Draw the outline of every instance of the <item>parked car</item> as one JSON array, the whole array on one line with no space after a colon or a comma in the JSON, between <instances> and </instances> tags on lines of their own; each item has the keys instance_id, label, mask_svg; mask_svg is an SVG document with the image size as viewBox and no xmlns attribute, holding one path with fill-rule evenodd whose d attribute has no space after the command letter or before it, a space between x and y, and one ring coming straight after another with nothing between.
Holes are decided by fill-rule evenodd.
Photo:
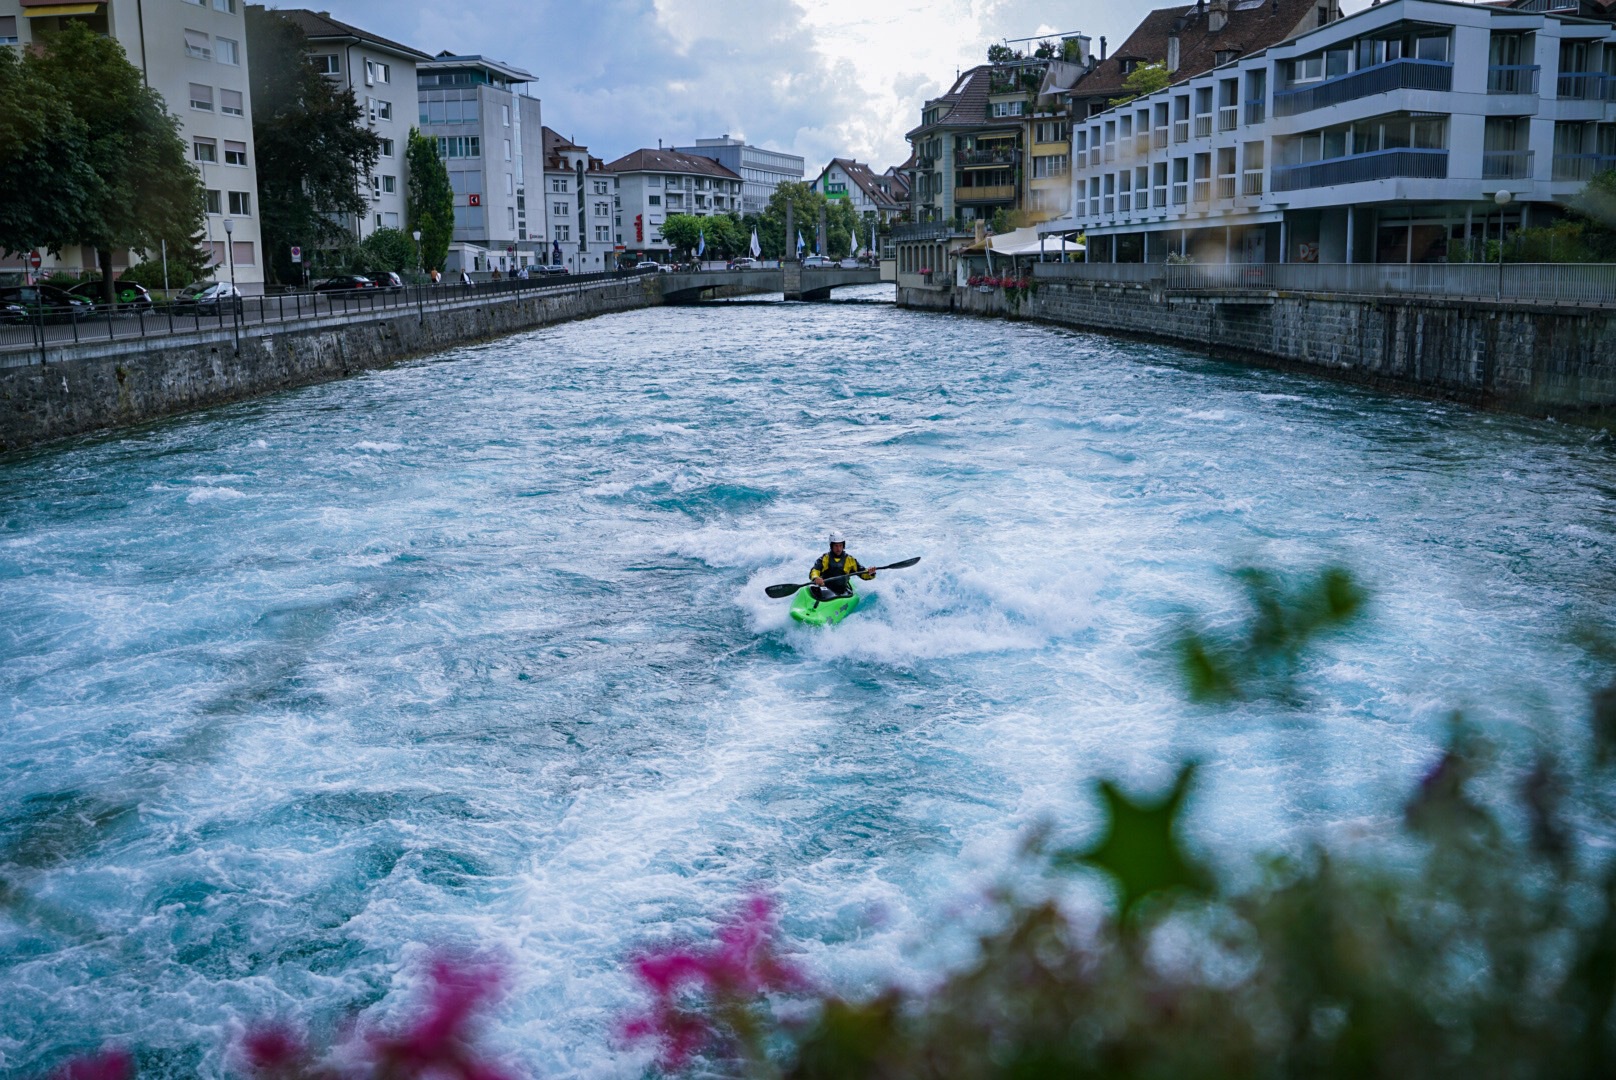
<instances>
[{"instance_id":1,"label":"parked car","mask_svg":"<svg viewBox=\"0 0 1616 1080\"><path fill-rule=\"evenodd\" d=\"M803 268L831 268L836 265L835 261L827 256L821 255L809 255L803 259L802 264Z\"/></svg>"},{"instance_id":2,"label":"parked car","mask_svg":"<svg viewBox=\"0 0 1616 1080\"><path fill-rule=\"evenodd\" d=\"M178 293L174 302L175 311L182 313L194 313L200 315L217 315L229 310L239 313L243 310L242 295L235 286L227 282L197 282L187 286Z\"/></svg>"},{"instance_id":3,"label":"parked car","mask_svg":"<svg viewBox=\"0 0 1616 1080\"><path fill-rule=\"evenodd\" d=\"M133 282L115 280L114 285L115 302L121 306L134 307L149 310L155 305L147 288ZM68 292L93 304L103 303L102 283L99 279L83 282L70 288Z\"/></svg>"},{"instance_id":4,"label":"parked car","mask_svg":"<svg viewBox=\"0 0 1616 1080\"><path fill-rule=\"evenodd\" d=\"M563 264L552 264L550 265L540 265L533 267L530 273L538 275L565 275L570 273L569 268Z\"/></svg>"},{"instance_id":5,"label":"parked car","mask_svg":"<svg viewBox=\"0 0 1616 1080\"><path fill-rule=\"evenodd\" d=\"M656 261L639 261L633 268L637 271L658 271L662 268Z\"/></svg>"},{"instance_id":6,"label":"parked car","mask_svg":"<svg viewBox=\"0 0 1616 1080\"><path fill-rule=\"evenodd\" d=\"M747 270L758 269L760 266L758 260L750 257L740 257L731 260L728 264L728 270Z\"/></svg>"},{"instance_id":7,"label":"parked car","mask_svg":"<svg viewBox=\"0 0 1616 1080\"><path fill-rule=\"evenodd\" d=\"M375 281L363 275L351 274L330 277L314 285L314 292L335 292L356 291L374 289L378 287Z\"/></svg>"},{"instance_id":8,"label":"parked car","mask_svg":"<svg viewBox=\"0 0 1616 1080\"><path fill-rule=\"evenodd\" d=\"M400 275L394 272L383 271L366 275L376 288L386 290L400 290L404 287Z\"/></svg>"},{"instance_id":9,"label":"parked car","mask_svg":"<svg viewBox=\"0 0 1616 1080\"><path fill-rule=\"evenodd\" d=\"M21 304L10 301L0 301L0 323L20 323L28 320L28 312Z\"/></svg>"},{"instance_id":10,"label":"parked car","mask_svg":"<svg viewBox=\"0 0 1616 1080\"><path fill-rule=\"evenodd\" d=\"M63 321L85 318L93 314L94 306L89 302L73 295L65 290L45 284L0 287L0 302L22 308L27 317L41 317L53 321L59 320Z\"/></svg>"},{"instance_id":11,"label":"parked car","mask_svg":"<svg viewBox=\"0 0 1616 1080\"><path fill-rule=\"evenodd\" d=\"M847 257L840 260L837 265L841 268L846 269L856 269L861 267L860 260L855 257Z\"/></svg>"}]
</instances>

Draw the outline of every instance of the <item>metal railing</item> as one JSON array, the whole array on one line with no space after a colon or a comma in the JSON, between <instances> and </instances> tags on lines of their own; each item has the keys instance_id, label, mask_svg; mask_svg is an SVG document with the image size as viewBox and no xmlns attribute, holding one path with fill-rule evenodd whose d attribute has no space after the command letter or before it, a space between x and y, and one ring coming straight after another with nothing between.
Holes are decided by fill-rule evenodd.
<instances>
[{"instance_id":1,"label":"metal railing","mask_svg":"<svg viewBox=\"0 0 1616 1080\"><path fill-rule=\"evenodd\" d=\"M1601 72L1563 72L1557 78L1557 97L1561 99L1582 100L1604 100L1607 95L1606 83L1610 77Z\"/></svg>"},{"instance_id":2,"label":"metal railing","mask_svg":"<svg viewBox=\"0 0 1616 1080\"><path fill-rule=\"evenodd\" d=\"M1165 267L1162 263L1041 262L1034 264L1034 276L1041 279L1072 280L1141 284L1162 281Z\"/></svg>"},{"instance_id":3,"label":"metal railing","mask_svg":"<svg viewBox=\"0 0 1616 1080\"><path fill-rule=\"evenodd\" d=\"M1263 99L1250 100L1245 103L1246 113L1246 126L1253 126L1264 123L1266 116L1266 104Z\"/></svg>"},{"instance_id":4,"label":"metal railing","mask_svg":"<svg viewBox=\"0 0 1616 1080\"><path fill-rule=\"evenodd\" d=\"M1264 189L1264 172L1259 169L1256 170L1247 170L1243 173L1242 196L1262 196Z\"/></svg>"},{"instance_id":5,"label":"metal railing","mask_svg":"<svg viewBox=\"0 0 1616 1080\"><path fill-rule=\"evenodd\" d=\"M1176 120L1173 125L1173 143L1185 143L1189 141L1189 129L1190 127L1189 120Z\"/></svg>"},{"instance_id":6,"label":"metal railing","mask_svg":"<svg viewBox=\"0 0 1616 1080\"><path fill-rule=\"evenodd\" d=\"M295 291L199 305L178 302L143 305L95 305L69 311L36 311L0 317L0 353L35 351L43 361L51 348L100 342L126 342L202 333L236 333L259 327L296 325L319 319L364 317L385 312L415 312L423 319L440 309L478 302L519 301L564 293L583 285L634 278L656 271L614 271L598 273L492 280L470 284L447 284L330 292Z\"/></svg>"},{"instance_id":7,"label":"metal railing","mask_svg":"<svg viewBox=\"0 0 1616 1080\"><path fill-rule=\"evenodd\" d=\"M1193 181L1193 202L1199 204L1208 204L1210 200L1211 183L1210 178L1203 178Z\"/></svg>"},{"instance_id":8,"label":"metal railing","mask_svg":"<svg viewBox=\"0 0 1616 1080\"><path fill-rule=\"evenodd\" d=\"M1016 190L1013 184L997 185L959 186L954 189L954 198L956 202L1006 201L1014 198Z\"/></svg>"},{"instance_id":9,"label":"metal railing","mask_svg":"<svg viewBox=\"0 0 1616 1080\"><path fill-rule=\"evenodd\" d=\"M1447 178L1447 150L1406 148L1381 151L1292 166L1273 168L1272 191L1278 192L1348 184L1395 177L1435 179Z\"/></svg>"},{"instance_id":10,"label":"metal railing","mask_svg":"<svg viewBox=\"0 0 1616 1080\"><path fill-rule=\"evenodd\" d=\"M956 151L956 165L961 167L997 165L1002 166L1012 166L1019 160L1020 151L1012 149L975 149Z\"/></svg>"},{"instance_id":11,"label":"metal railing","mask_svg":"<svg viewBox=\"0 0 1616 1080\"><path fill-rule=\"evenodd\" d=\"M1534 152L1529 150L1515 150L1513 151L1484 151L1483 155L1482 170L1484 179L1530 179Z\"/></svg>"},{"instance_id":12,"label":"metal railing","mask_svg":"<svg viewBox=\"0 0 1616 1080\"><path fill-rule=\"evenodd\" d=\"M1219 106L1218 113L1218 131L1223 132L1235 130L1238 125L1239 106L1235 105Z\"/></svg>"},{"instance_id":13,"label":"metal railing","mask_svg":"<svg viewBox=\"0 0 1616 1080\"><path fill-rule=\"evenodd\" d=\"M1596 154L1555 154L1551 163L1551 180L1556 181L1587 181L1600 172L1616 167L1616 156Z\"/></svg>"},{"instance_id":14,"label":"metal railing","mask_svg":"<svg viewBox=\"0 0 1616 1080\"><path fill-rule=\"evenodd\" d=\"M1172 186L1172 203L1176 206L1181 206L1185 205L1187 201L1188 187L1187 182L1175 182Z\"/></svg>"},{"instance_id":15,"label":"metal railing","mask_svg":"<svg viewBox=\"0 0 1616 1080\"><path fill-rule=\"evenodd\" d=\"M1197 138L1207 137L1211 136L1213 117L1211 113L1194 116L1194 133Z\"/></svg>"},{"instance_id":16,"label":"metal railing","mask_svg":"<svg viewBox=\"0 0 1616 1080\"><path fill-rule=\"evenodd\" d=\"M1132 193L1131 189L1123 189L1118 194L1117 200L1118 204L1118 212L1126 214L1130 212L1132 207Z\"/></svg>"},{"instance_id":17,"label":"metal railing","mask_svg":"<svg viewBox=\"0 0 1616 1080\"><path fill-rule=\"evenodd\" d=\"M1164 184L1159 186L1155 186L1153 190L1152 205L1159 209L1167 207L1167 188Z\"/></svg>"},{"instance_id":18,"label":"metal railing","mask_svg":"<svg viewBox=\"0 0 1616 1080\"><path fill-rule=\"evenodd\" d=\"M1403 58L1365 68L1302 87L1276 91L1273 96L1275 117L1294 115L1376 94L1402 89L1441 91L1452 90L1452 63L1409 58Z\"/></svg>"},{"instance_id":19,"label":"metal railing","mask_svg":"<svg viewBox=\"0 0 1616 1080\"><path fill-rule=\"evenodd\" d=\"M1220 175L1217 179L1216 197L1221 200L1231 200L1235 198L1237 187L1237 178L1233 175Z\"/></svg>"},{"instance_id":20,"label":"metal railing","mask_svg":"<svg viewBox=\"0 0 1616 1080\"><path fill-rule=\"evenodd\" d=\"M1563 303L1616 308L1616 264L1435 263L1423 264L1234 263L1230 264L1165 264L1165 287L1179 292L1288 291L1358 295L1411 295Z\"/></svg>"},{"instance_id":21,"label":"metal railing","mask_svg":"<svg viewBox=\"0 0 1616 1080\"><path fill-rule=\"evenodd\" d=\"M1152 132L1152 140L1154 148L1159 149L1166 149L1169 143L1169 131L1164 127L1156 129Z\"/></svg>"},{"instance_id":22,"label":"metal railing","mask_svg":"<svg viewBox=\"0 0 1616 1080\"><path fill-rule=\"evenodd\" d=\"M1488 80L1487 93L1492 94L1537 94L1540 65L1491 65L1488 70Z\"/></svg>"}]
</instances>

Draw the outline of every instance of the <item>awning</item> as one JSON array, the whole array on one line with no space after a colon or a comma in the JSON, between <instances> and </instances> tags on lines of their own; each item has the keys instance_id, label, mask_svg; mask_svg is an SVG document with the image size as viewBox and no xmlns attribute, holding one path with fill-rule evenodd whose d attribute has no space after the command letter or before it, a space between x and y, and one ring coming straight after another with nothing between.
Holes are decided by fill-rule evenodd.
<instances>
[{"instance_id":1,"label":"awning","mask_svg":"<svg viewBox=\"0 0 1616 1080\"><path fill-rule=\"evenodd\" d=\"M1011 256L1081 252L1085 246L1053 236L1041 237L1037 227L1025 227L991 239L991 252L996 255Z\"/></svg>"},{"instance_id":2,"label":"awning","mask_svg":"<svg viewBox=\"0 0 1616 1080\"><path fill-rule=\"evenodd\" d=\"M93 14L103 5L104 2L53 4L46 6L24 7L22 13L27 18L55 16L67 16Z\"/></svg>"}]
</instances>

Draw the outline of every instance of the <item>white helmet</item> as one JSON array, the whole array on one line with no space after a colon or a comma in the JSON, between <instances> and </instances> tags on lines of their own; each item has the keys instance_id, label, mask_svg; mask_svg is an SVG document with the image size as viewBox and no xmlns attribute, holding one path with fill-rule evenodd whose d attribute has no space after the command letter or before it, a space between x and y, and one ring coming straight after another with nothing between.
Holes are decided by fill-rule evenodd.
<instances>
[{"instance_id":1,"label":"white helmet","mask_svg":"<svg viewBox=\"0 0 1616 1080\"><path fill-rule=\"evenodd\" d=\"M829 536L829 541L831 544L842 543L846 543L845 534L837 530L832 530Z\"/></svg>"}]
</instances>

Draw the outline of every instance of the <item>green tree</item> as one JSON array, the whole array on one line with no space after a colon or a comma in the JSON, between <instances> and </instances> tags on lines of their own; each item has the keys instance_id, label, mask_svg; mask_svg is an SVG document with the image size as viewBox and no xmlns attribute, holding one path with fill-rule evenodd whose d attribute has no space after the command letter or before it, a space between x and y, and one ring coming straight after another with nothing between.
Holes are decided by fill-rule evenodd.
<instances>
[{"instance_id":1,"label":"green tree","mask_svg":"<svg viewBox=\"0 0 1616 1080\"><path fill-rule=\"evenodd\" d=\"M375 231L360 244L360 256L367 271L390 271L402 274L415 271L417 267L417 249L412 237L397 229L383 228Z\"/></svg>"},{"instance_id":2,"label":"green tree","mask_svg":"<svg viewBox=\"0 0 1616 1080\"><path fill-rule=\"evenodd\" d=\"M88 127L73 114L65 102L53 94L40 93L31 80L30 66L15 50L0 47L0 192L0 250L10 254L42 247L55 252L73 231L81 207L98 198L103 184L88 163L89 139Z\"/></svg>"},{"instance_id":3,"label":"green tree","mask_svg":"<svg viewBox=\"0 0 1616 1080\"><path fill-rule=\"evenodd\" d=\"M120 44L80 23L70 23L63 30L42 36L42 48L24 61L24 77L32 80L40 97L54 98L84 126L84 162L100 180L95 187L85 190L57 243L77 243L94 248L104 282L103 301L113 303L113 251L119 247L147 255L165 241L179 250L194 246L205 214L201 185L180 133L180 121L168 113L161 96L144 84L139 70L130 64Z\"/></svg>"},{"instance_id":4,"label":"green tree","mask_svg":"<svg viewBox=\"0 0 1616 1080\"><path fill-rule=\"evenodd\" d=\"M309 248L337 245L352 235L340 222L368 213L369 201L361 186L379 161L380 138L364 125L362 112L350 88L338 88L310 64L306 37L297 26L278 12L251 5L246 7L254 138L258 160L260 221L268 265L275 281L291 281L297 277L289 252L294 244Z\"/></svg>"},{"instance_id":5,"label":"green tree","mask_svg":"<svg viewBox=\"0 0 1616 1080\"><path fill-rule=\"evenodd\" d=\"M791 204L795 228L802 236L809 251L814 248L820 206L828 206L828 200L822 195L812 191L809 182L783 182L777 186L759 220L760 244L766 258L781 258L787 253L788 240L785 234L786 205ZM790 249L795 249L795 236L789 238Z\"/></svg>"},{"instance_id":6,"label":"green tree","mask_svg":"<svg viewBox=\"0 0 1616 1080\"><path fill-rule=\"evenodd\" d=\"M1109 100L1109 106L1117 106L1162 89L1169 85L1170 76L1164 61L1139 65L1123 81L1124 94Z\"/></svg>"},{"instance_id":7,"label":"green tree","mask_svg":"<svg viewBox=\"0 0 1616 1080\"><path fill-rule=\"evenodd\" d=\"M669 214L661 227L661 233L671 252L686 254L693 252L698 245L700 233L707 219L688 214Z\"/></svg>"},{"instance_id":8,"label":"green tree","mask_svg":"<svg viewBox=\"0 0 1616 1080\"><path fill-rule=\"evenodd\" d=\"M418 129L412 128L408 140L406 158L408 172L407 185L407 215L411 229L421 231L421 264L426 269L442 269L445 264L454 226L454 198L446 167L438 155L436 140L422 135Z\"/></svg>"}]
</instances>

